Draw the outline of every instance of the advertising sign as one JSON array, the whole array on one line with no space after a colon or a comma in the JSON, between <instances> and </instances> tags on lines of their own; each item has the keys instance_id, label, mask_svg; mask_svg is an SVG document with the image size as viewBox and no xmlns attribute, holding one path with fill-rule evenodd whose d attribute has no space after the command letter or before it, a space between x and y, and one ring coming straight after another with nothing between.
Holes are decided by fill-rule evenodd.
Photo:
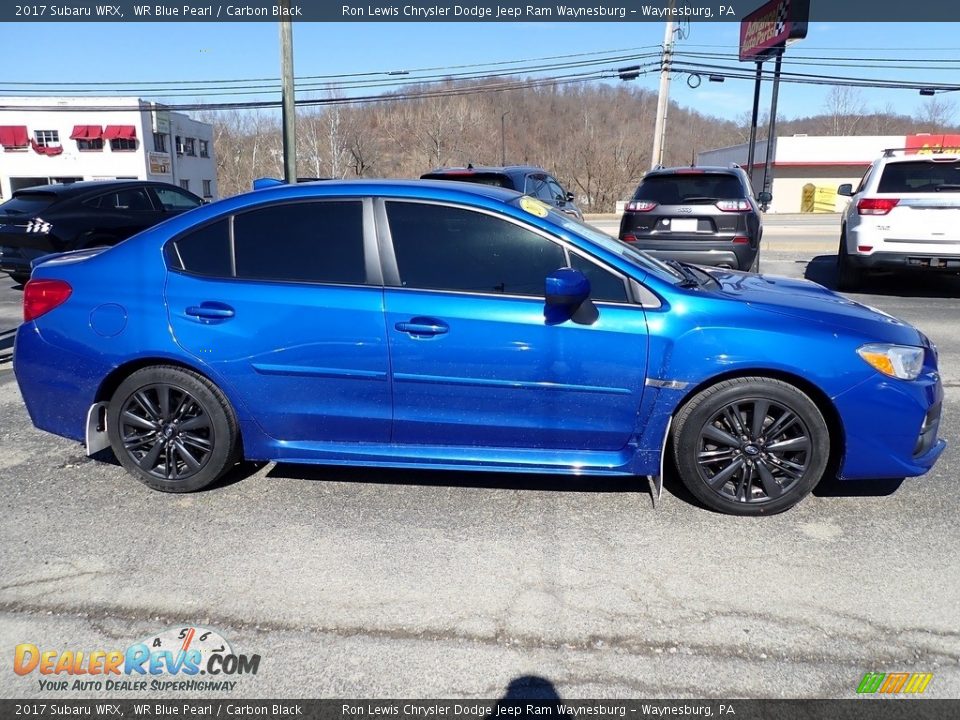
<instances>
[{"instance_id":1,"label":"advertising sign","mask_svg":"<svg viewBox=\"0 0 960 720\"><path fill-rule=\"evenodd\" d=\"M809 11L809 0L771 0L741 20L739 60L762 61L786 45L790 41L805 38L807 34Z\"/></svg>"}]
</instances>

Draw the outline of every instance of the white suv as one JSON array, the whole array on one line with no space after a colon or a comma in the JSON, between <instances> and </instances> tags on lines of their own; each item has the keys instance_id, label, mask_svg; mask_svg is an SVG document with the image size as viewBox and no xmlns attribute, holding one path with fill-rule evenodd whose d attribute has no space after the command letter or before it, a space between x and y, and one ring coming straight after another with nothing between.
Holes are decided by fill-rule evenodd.
<instances>
[{"instance_id":1,"label":"white suv","mask_svg":"<svg viewBox=\"0 0 960 720\"><path fill-rule=\"evenodd\" d=\"M918 154L915 150L889 149L870 166L854 192L851 184L839 185L838 194L853 197L842 216L837 268L839 289L852 290L861 285L867 274L874 270L894 271L911 269L960 273L960 157L955 150L948 152L935 151Z\"/></svg>"}]
</instances>

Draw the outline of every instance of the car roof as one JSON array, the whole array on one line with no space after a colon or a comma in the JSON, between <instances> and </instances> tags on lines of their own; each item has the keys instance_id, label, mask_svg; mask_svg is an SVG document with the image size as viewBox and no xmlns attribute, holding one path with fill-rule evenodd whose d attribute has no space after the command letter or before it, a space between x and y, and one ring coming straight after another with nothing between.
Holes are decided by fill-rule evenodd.
<instances>
[{"instance_id":1,"label":"car roof","mask_svg":"<svg viewBox=\"0 0 960 720\"><path fill-rule=\"evenodd\" d=\"M505 174L521 172L535 172L546 173L547 171L542 167L526 165L489 166L469 165L465 167L438 167L423 175L455 173L500 173Z\"/></svg>"},{"instance_id":2,"label":"car roof","mask_svg":"<svg viewBox=\"0 0 960 720\"><path fill-rule=\"evenodd\" d=\"M166 182L130 179L128 180L106 180L80 181L72 183L59 183L26 187L14 191L12 198L19 195L39 193L51 195L56 195L59 199L103 190L120 189L127 187L153 186L158 187L175 187Z\"/></svg>"},{"instance_id":3,"label":"car roof","mask_svg":"<svg viewBox=\"0 0 960 720\"><path fill-rule=\"evenodd\" d=\"M437 198L454 192L460 195L475 196L504 202L508 202L520 196L516 191L495 186L439 180L379 179L355 179L289 184L283 183L255 190L236 197L254 201L259 197L274 196L305 196L314 195L321 196L342 194L345 190L349 195L378 194L389 194L395 191L404 196L413 197Z\"/></svg>"},{"instance_id":4,"label":"car roof","mask_svg":"<svg viewBox=\"0 0 960 720\"><path fill-rule=\"evenodd\" d=\"M690 174L697 174L704 173L738 175L741 169L739 166L677 166L666 168L655 168L646 173L645 177L661 175Z\"/></svg>"}]
</instances>

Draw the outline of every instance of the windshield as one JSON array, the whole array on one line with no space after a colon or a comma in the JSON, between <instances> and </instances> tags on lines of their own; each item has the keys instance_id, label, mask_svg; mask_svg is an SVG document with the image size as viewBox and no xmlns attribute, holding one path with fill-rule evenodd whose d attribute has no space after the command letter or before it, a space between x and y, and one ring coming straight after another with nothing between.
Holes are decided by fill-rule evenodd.
<instances>
[{"instance_id":1,"label":"windshield","mask_svg":"<svg viewBox=\"0 0 960 720\"><path fill-rule=\"evenodd\" d=\"M0 205L0 213L8 215L27 215L32 216L44 210L56 201L57 196L50 193L24 193L15 195L12 199Z\"/></svg>"},{"instance_id":2,"label":"windshield","mask_svg":"<svg viewBox=\"0 0 960 720\"><path fill-rule=\"evenodd\" d=\"M585 238L600 247L630 262L645 271L649 272L662 279L672 283L684 280L684 275L657 259L627 244L572 216L544 203L537 201L546 211L546 215L553 223L573 233ZM522 207L522 201L529 196L522 196L510 203Z\"/></svg>"}]
</instances>

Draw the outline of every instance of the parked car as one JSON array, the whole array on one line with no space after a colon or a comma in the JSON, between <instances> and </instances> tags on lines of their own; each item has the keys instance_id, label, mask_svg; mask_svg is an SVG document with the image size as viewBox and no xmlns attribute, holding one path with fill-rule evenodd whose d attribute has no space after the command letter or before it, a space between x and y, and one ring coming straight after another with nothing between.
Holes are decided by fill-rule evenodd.
<instances>
[{"instance_id":1,"label":"parked car","mask_svg":"<svg viewBox=\"0 0 960 720\"><path fill-rule=\"evenodd\" d=\"M645 174L622 214L619 238L656 257L674 259L704 265L758 272L762 222L760 207L754 199L749 177L742 168L732 165L728 167L684 167L655 169ZM760 202L769 201L768 194L763 192Z\"/></svg>"},{"instance_id":2,"label":"parked car","mask_svg":"<svg viewBox=\"0 0 960 720\"><path fill-rule=\"evenodd\" d=\"M542 168L533 166L476 167L469 165L465 167L454 167L438 168L421 176L423 180L446 180L484 184L514 190L539 199L582 221L583 216L581 211L574 202L575 198L574 194L568 191L551 175Z\"/></svg>"},{"instance_id":3,"label":"parked car","mask_svg":"<svg viewBox=\"0 0 960 720\"><path fill-rule=\"evenodd\" d=\"M31 261L47 254L99 246L113 245L140 231L182 212L203 205L203 200L194 194L167 183L137 180L91 181L29 187L14 192L10 200L0 205L0 268L18 282L24 282L30 277Z\"/></svg>"},{"instance_id":4,"label":"parked car","mask_svg":"<svg viewBox=\"0 0 960 720\"><path fill-rule=\"evenodd\" d=\"M657 484L665 462L674 462L690 492L712 509L743 515L773 514L795 505L828 473L852 480L920 475L929 470L945 447L937 435L943 394L934 346L916 329L810 282L661 262L531 197L491 186L441 182L379 180L280 185L219 201L155 227L115 247L60 254L38 261L23 294L24 320L15 339L14 370L32 422L42 430L85 442L89 454L109 446L125 469L152 488L173 493L197 490L213 483L241 459L344 465L551 473L648 476Z\"/></svg>"},{"instance_id":5,"label":"parked car","mask_svg":"<svg viewBox=\"0 0 960 720\"><path fill-rule=\"evenodd\" d=\"M851 184L839 185L838 194L853 198L842 215L837 264L839 288L849 290L857 289L875 271L904 271L915 270L960 273L960 154L940 152L920 155L915 150L889 149L868 168L855 191Z\"/></svg>"}]
</instances>

